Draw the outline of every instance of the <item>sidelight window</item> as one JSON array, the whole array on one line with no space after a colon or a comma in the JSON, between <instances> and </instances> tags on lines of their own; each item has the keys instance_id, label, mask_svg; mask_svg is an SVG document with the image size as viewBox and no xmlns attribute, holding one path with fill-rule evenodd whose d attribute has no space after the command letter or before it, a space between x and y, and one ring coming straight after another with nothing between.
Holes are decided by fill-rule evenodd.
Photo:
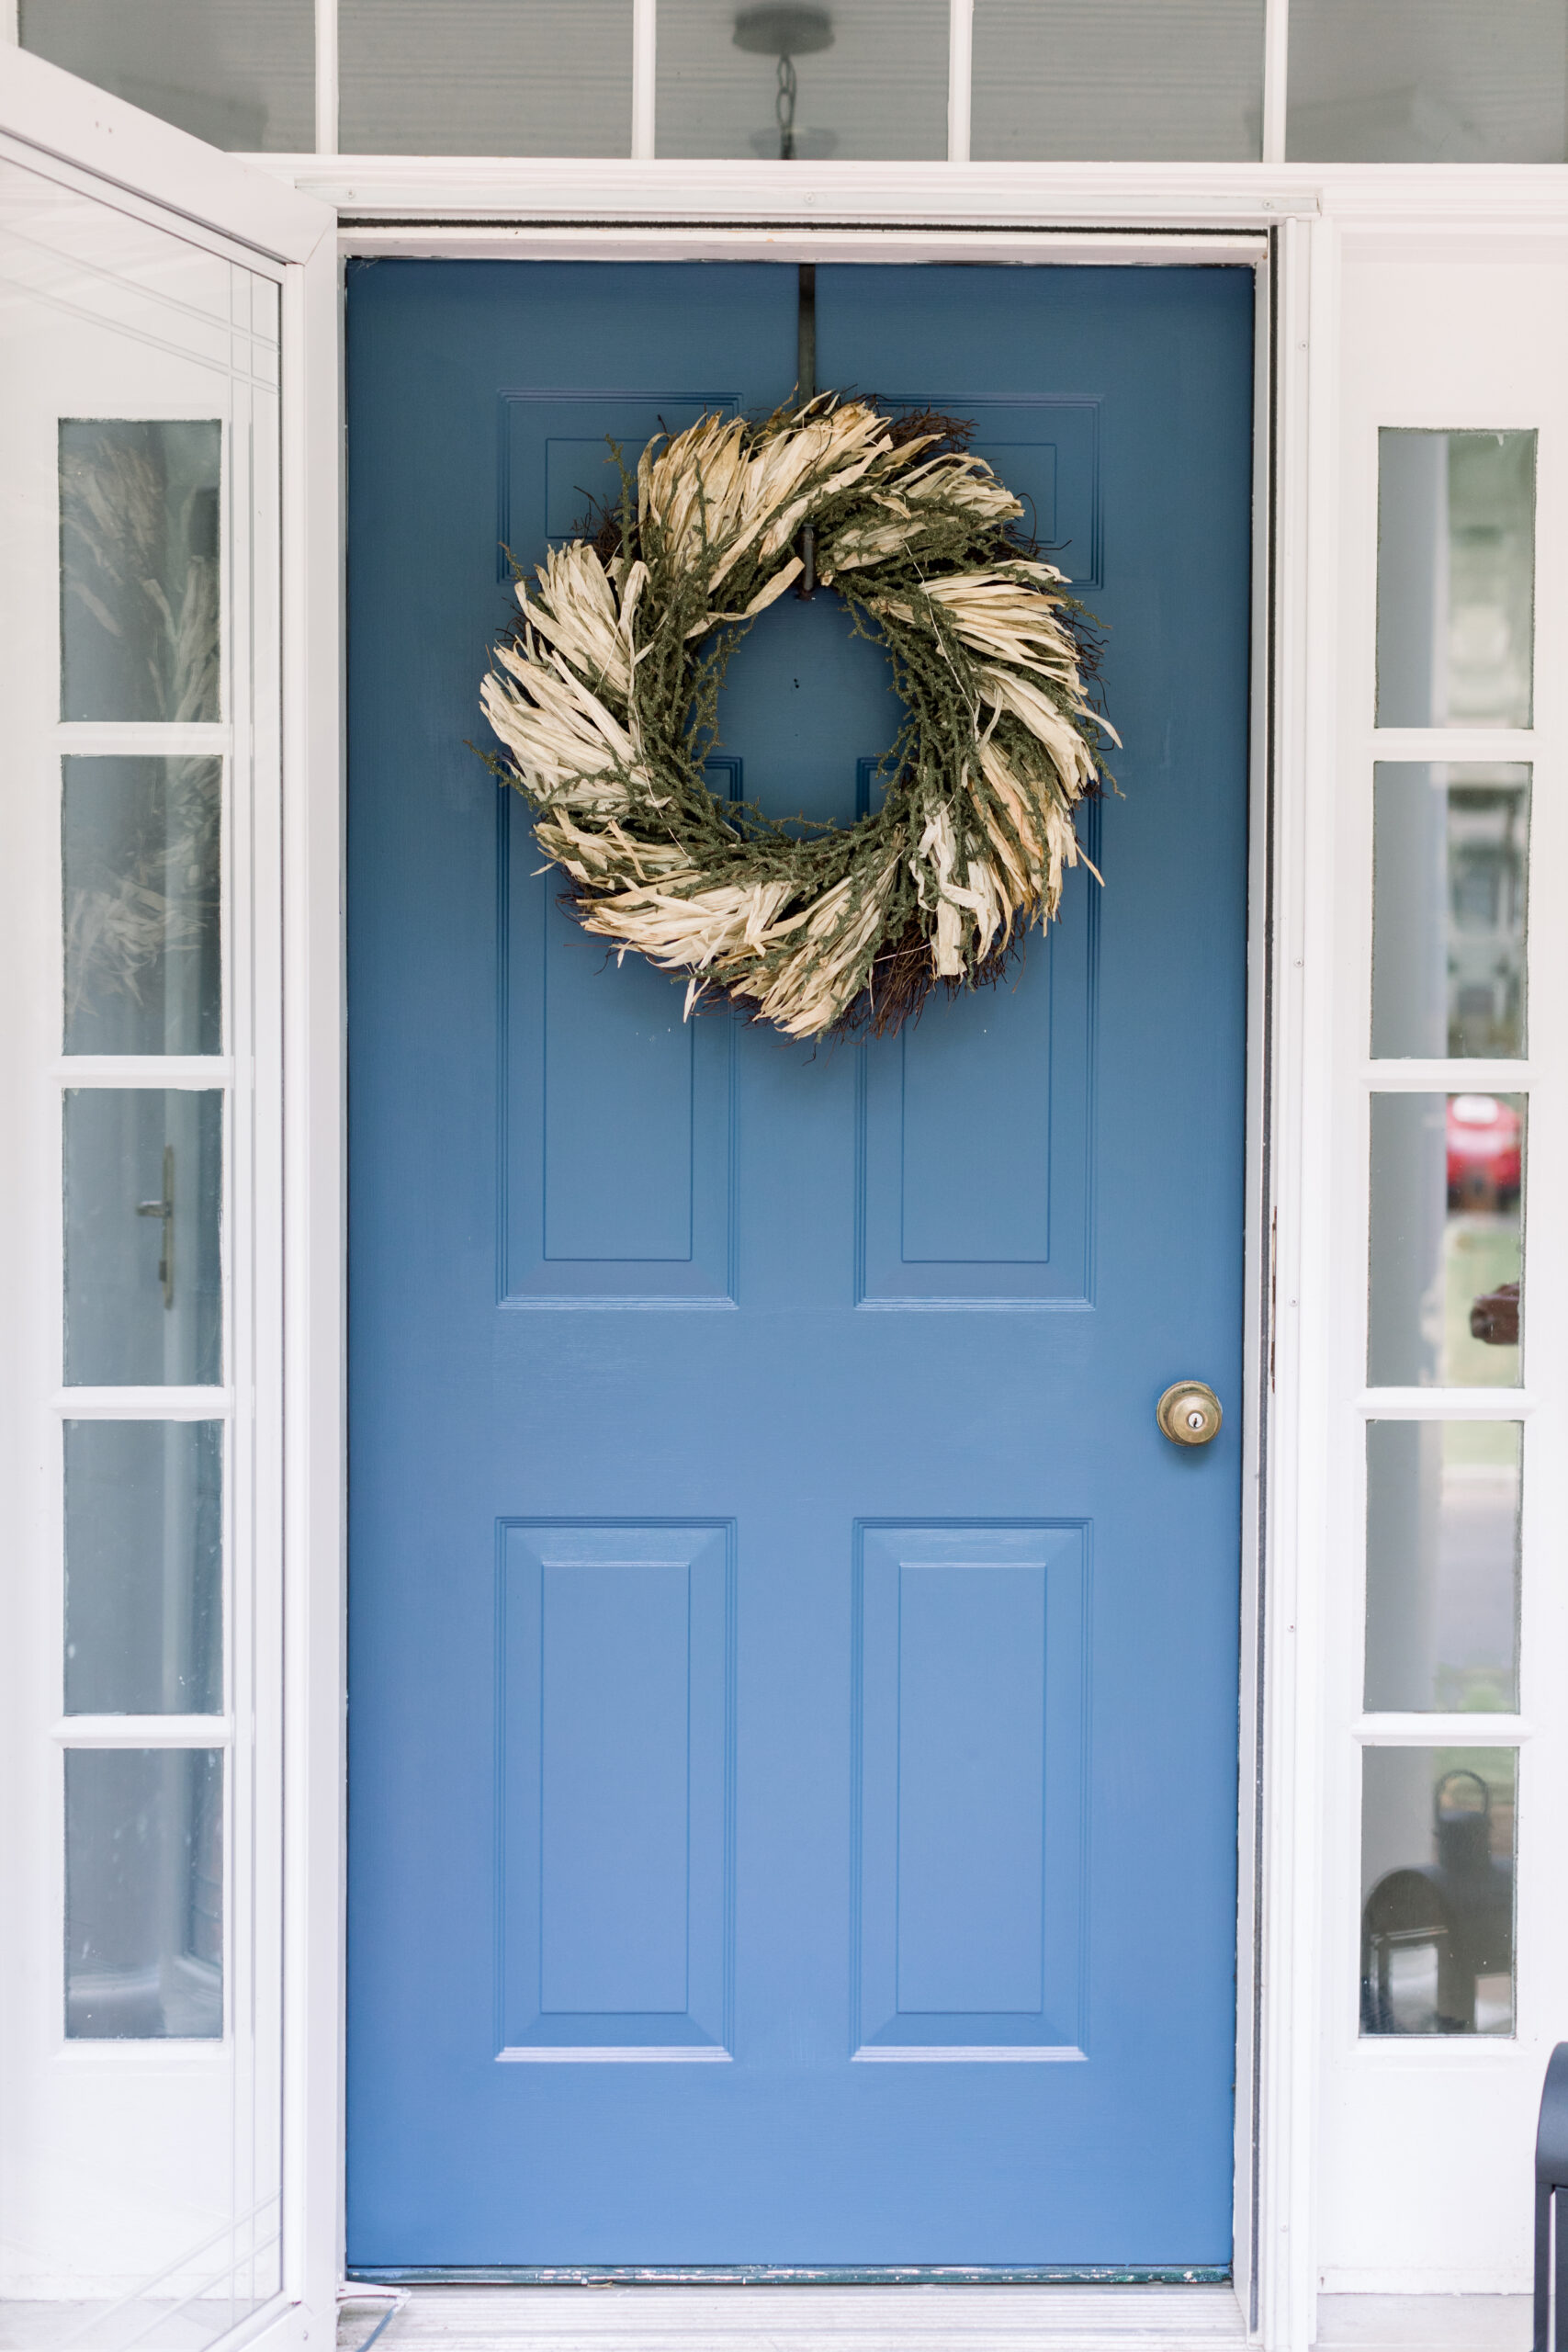
<instances>
[{"instance_id":1,"label":"sidelight window","mask_svg":"<svg viewBox=\"0 0 1568 2352\"><path fill-rule=\"evenodd\" d=\"M0 946L14 1041L10 1328L20 1380L12 1467L17 1553L0 1629L0 1741L12 1803L0 1830L14 1909L0 1964L0 2137L8 2190L0 2278L0 2337L28 2352L87 2339L104 2352L175 2340L198 2352L279 2290L278 1887L276 1607L259 1568L264 1468L276 1408L258 1396L257 1185L265 1181L257 1125L258 1010L279 988L270 944L250 918L277 754L276 640L277 287L245 266L1 162L0 478L14 588L0 666L12 774L7 853L17 918ZM234 26L218 11L192 66Z\"/></svg>"},{"instance_id":2,"label":"sidelight window","mask_svg":"<svg viewBox=\"0 0 1568 2352\"><path fill-rule=\"evenodd\" d=\"M1374 857L1368 1124L1370 1194L1365 1429L1365 1654L1361 1746L1360 2030L1362 2036L1508 2035L1515 2030L1516 1815L1531 1792L1527 1730L1521 1713L1520 1623L1528 1621L1528 1554L1520 1547L1536 1442L1529 1384L1529 1114L1528 915L1532 778L1535 434L1383 429L1380 435L1376 745L1391 755L1372 761Z\"/></svg>"}]
</instances>

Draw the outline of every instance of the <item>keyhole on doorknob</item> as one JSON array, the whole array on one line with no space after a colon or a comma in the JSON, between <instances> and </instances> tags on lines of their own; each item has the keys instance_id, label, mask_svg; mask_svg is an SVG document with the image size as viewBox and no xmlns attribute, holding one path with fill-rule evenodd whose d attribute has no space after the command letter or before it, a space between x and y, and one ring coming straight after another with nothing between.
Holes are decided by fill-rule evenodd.
<instances>
[{"instance_id":1,"label":"keyhole on doorknob","mask_svg":"<svg viewBox=\"0 0 1568 2352\"><path fill-rule=\"evenodd\" d=\"M1217 1394L1203 1382L1186 1381L1174 1384L1163 1393L1156 1408L1156 1422L1162 1432L1172 1442L1182 1446L1207 1445L1219 1431L1224 1416Z\"/></svg>"}]
</instances>

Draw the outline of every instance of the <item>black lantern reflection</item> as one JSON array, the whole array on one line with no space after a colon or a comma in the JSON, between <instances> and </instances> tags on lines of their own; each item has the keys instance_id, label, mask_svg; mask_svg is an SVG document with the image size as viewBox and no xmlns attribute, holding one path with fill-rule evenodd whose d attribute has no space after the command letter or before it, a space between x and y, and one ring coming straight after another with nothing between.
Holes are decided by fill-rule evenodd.
<instances>
[{"instance_id":1,"label":"black lantern reflection","mask_svg":"<svg viewBox=\"0 0 1568 2352\"><path fill-rule=\"evenodd\" d=\"M829 10L818 6L795 5L794 0L765 0L765 4L742 9L734 20L733 41L739 49L777 59L776 130L752 139L758 153L770 153L776 135L778 159L792 162L803 153L824 154L837 143L833 133L797 133L795 118L798 94L795 59L832 47L835 30Z\"/></svg>"},{"instance_id":2,"label":"black lantern reflection","mask_svg":"<svg viewBox=\"0 0 1568 2352\"><path fill-rule=\"evenodd\" d=\"M1363 1909L1361 1945L1361 2030L1366 2035L1475 2032L1478 1979L1513 1973L1513 1862L1491 1851L1491 1792L1474 1770L1455 1770L1438 1781L1434 1798L1436 1862L1391 1871L1373 1886ZM1431 1988L1427 1998L1410 1999L1416 1984Z\"/></svg>"}]
</instances>

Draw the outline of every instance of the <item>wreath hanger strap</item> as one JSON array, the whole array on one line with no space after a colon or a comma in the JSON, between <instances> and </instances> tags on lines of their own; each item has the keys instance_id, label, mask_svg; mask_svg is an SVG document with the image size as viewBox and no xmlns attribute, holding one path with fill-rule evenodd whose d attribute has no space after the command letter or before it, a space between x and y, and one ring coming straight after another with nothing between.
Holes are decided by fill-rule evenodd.
<instances>
[{"instance_id":1,"label":"wreath hanger strap","mask_svg":"<svg viewBox=\"0 0 1568 2352\"><path fill-rule=\"evenodd\" d=\"M918 1011L932 987L968 987L996 979L1032 926L1056 914L1066 868L1081 862L1073 811L1103 779L1102 746L1119 740L1089 700L1093 640L1063 576L1018 536L1022 505L965 447L971 428L946 418L886 414L869 401L818 394L759 422L713 415L649 445L601 532L554 549L517 593L522 619L496 650L480 698L504 753L496 769L530 804L539 847L567 876L571 908L589 931L687 978L686 1009L727 998L797 1038L867 1026L885 1035ZM885 646L908 718L882 763L883 805L848 828L789 825L713 796L703 765L716 745L717 695L735 639L790 588L835 590L855 629ZM803 394L814 369L814 287L802 265L799 332Z\"/></svg>"},{"instance_id":2,"label":"wreath hanger strap","mask_svg":"<svg viewBox=\"0 0 1568 2352\"><path fill-rule=\"evenodd\" d=\"M816 396L816 266L802 263L797 269L797 404L802 409L809 407ZM795 591L800 600L813 600L816 593L815 529L809 522L802 529L799 551L803 569Z\"/></svg>"}]
</instances>

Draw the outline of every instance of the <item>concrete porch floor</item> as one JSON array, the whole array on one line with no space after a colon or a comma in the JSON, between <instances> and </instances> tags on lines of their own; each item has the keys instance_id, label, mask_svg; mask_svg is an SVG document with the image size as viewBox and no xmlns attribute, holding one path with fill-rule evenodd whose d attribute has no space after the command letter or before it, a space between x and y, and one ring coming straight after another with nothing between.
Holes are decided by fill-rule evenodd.
<instances>
[{"instance_id":1,"label":"concrete porch floor","mask_svg":"<svg viewBox=\"0 0 1568 2352\"><path fill-rule=\"evenodd\" d=\"M609 2287L428 2287L417 2289L377 2340L379 2352L1215 2352L1247 2343L1235 2296L1226 2288L891 2287L843 2288ZM1322 2352L1527 2352L1532 2337L1529 2298L1332 2296L1321 2301L1318 2343ZM352 2301L343 2309L340 2352L358 2352L382 2312Z\"/></svg>"}]
</instances>

